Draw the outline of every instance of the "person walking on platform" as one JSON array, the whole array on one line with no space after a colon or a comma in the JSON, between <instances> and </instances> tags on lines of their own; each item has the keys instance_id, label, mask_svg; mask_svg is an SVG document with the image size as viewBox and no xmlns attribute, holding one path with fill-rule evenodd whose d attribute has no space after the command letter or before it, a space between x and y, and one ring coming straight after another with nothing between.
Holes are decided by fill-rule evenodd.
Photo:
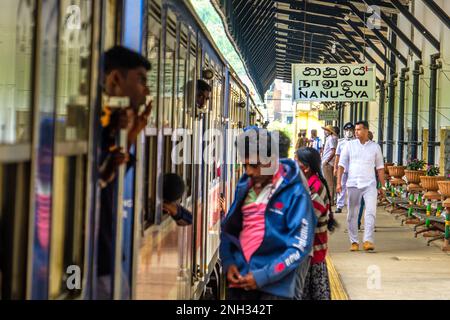
<instances>
[{"instance_id":1,"label":"person walking on platform","mask_svg":"<svg viewBox=\"0 0 450 320\"><path fill-rule=\"evenodd\" d=\"M377 205L377 182L375 175L371 174L376 167L379 180L384 186L384 161L381 149L379 145L369 139L369 125L367 121L356 122L356 140L350 141L342 151L339 166L337 188L337 192L342 192L342 179L345 169L348 168L348 178L347 182L348 198L348 215L347 219L349 235L351 244L351 251L359 251L358 228L358 215L361 204L361 200L364 199L366 208L365 215L365 225L363 250L368 251L375 249L374 240L374 233ZM381 196L384 193L381 187L378 192Z\"/></svg>"},{"instance_id":2,"label":"person walking on platform","mask_svg":"<svg viewBox=\"0 0 450 320\"><path fill-rule=\"evenodd\" d=\"M325 133L326 139L322 157L322 171L329 187L331 196L330 203L333 207L334 204L335 193L335 185L333 172L334 166L334 161L337 147L338 143L338 135L333 126L323 127Z\"/></svg>"},{"instance_id":3,"label":"person walking on platform","mask_svg":"<svg viewBox=\"0 0 450 320\"><path fill-rule=\"evenodd\" d=\"M314 210L319 221L316 226L314 244L311 261L307 261L306 268L299 267L298 271L296 300L330 300L331 296L328 274L325 258L327 253L328 245L328 231L333 232L337 225L330 204L331 195L326 181L321 171L321 158L319 152L312 148L300 148L295 155L300 167L307 179Z\"/></svg>"},{"instance_id":4,"label":"person walking on platform","mask_svg":"<svg viewBox=\"0 0 450 320\"><path fill-rule=\"evenodd\" d=\"M336 177L338 176L338 172L340 156L344 147L346 146L348 142L355 139L354 134L355 128L353 123L349 122L344 125L344 137L338 141L338 145L336 149L336 155L334 169L334 176ZM337 206L336 213L342 213L343 207L344 209L347 192L346 184L348 175L348 168L345 168L344 173L342 179L342 192L337 194Z\"/></svg>"},{"instance_id":5,"label":"person walking on platform","mask_svg":"<svg viewBox=\"0 0 450 320\"><path fill-rule=\"evenodd\" d=\"M323 148L321 139L318 137L317 130L311 130L311 138L309 142L308 147L311 147L315 149L320 153L322 153Z\"/></svg>"},{"instance_id":6,"label":"person walking on platform","mask_svg":"<svg viewBox=\"0 0 450 320\"><path fill-rule=\"evenodd\" d=\"M364 199L362 199L360 208L358 218L358 230L361 230L362 220L363 215L365 208L365 206ZM370 141L373 141L373 134L370 130L368 136ZM378 185L378 179L376 169L374 170L374 174L377 180L377 187ZM375 228L375 233L376 231L376 226Z\"/></svg>"},{"instance_id":7,"label":"person walking on platform","mask_svg":"<svg viewBox=\"0 0 450 320\"><path fill-rule=\"evenodd\" d=\"M303 185L300 178L300 170L295 161L288 159L278 160L278 144L272 144L272 136L269 132L252 127L238 137L239 154L244 164L245 171L236 188L235 199L221 225L221 233L220 256L228 282L227 299L232 300L277 300L294 299L296 270L300 263L310 255L314 238L314 229L317 223L308 192Z\"/></svg>"},{"instance_id":8,"label":"person walking on platform","mask_svg":"<svg viewBox=\"0 0 450 320\"><path fill-rule=\"evenodd\" d=\"M305 131L301 131L298 135L298 139L295 148L295 150L297 150L303 147L305 147L307 146L309 141L306 137L306 133Z\"/></svg>"}]
</instances>

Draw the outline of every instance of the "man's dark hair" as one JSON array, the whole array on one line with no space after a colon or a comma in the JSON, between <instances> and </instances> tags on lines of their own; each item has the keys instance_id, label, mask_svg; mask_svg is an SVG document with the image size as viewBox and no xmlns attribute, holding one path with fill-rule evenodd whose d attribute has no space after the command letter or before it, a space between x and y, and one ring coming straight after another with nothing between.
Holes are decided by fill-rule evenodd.
<instances>
[{"instance_id":1,"label":"man's dark hair","mask_svg":"<svg viewBox=\"0 0 450 320\"><path fill-rule=\"evenodd\" d=\"M291 145L291 140L288 135L284 132L283 131L279 131L279 158L281 159L288 158L289 156L289 149Z\"/></svg>"},{"instance_id":2,"label":"man's dark hair","mask_svg":"<svg viewBox=\"0 0 450 320\"><path fill-rule=\"evenodd\" d=\"M369 129L369 123L366 121L358 121L360 122L356 122L355 127L359 125L362 125L365 129Z\"/></svg>"},{"instance_id":3,"label":"man's dark hair","mask_svg":"<svg viewBox=\"0 0 450 320\"><path fill-rule=\"evenodd\" d=\"M338 137L340 136L340 128L336 126L335 125L334 130L335 132Z\"/></svg>"},{"instance_id":4,"label":"man's dark hair","mask_svg":"<svg viewBox=\"0 0 450 320\"><path fill-rule=\"evenodd\" d=\"M170 203L182 199L183 195L185 191L185 184L183 179L178 175L173 173L168 173L170 174L165 174L163 178L163 200Z\"/></svg>"},{"instance_id":5,"label":"man's dark hair","mask_svg":"<svg viewBox=\"0 0 450 320\"><path fill-rule=\"evenodd\" d=\"M212 89L210 85L205 81L200 79L201 80L197 80L197 92L203 92L205 91L212 92Z\"/></svg>"},{"instance_id":6,"label":"man's dark hair","mask_svg":"<svg viewBox=\"0 0 450 320\"><path fill-rule=\"evenodd\" d=\"M109 74L114 70L118 69L127 71L141 67L145 68L148 72L151 68L151 63L142 55L136 52L122 46L115 46L109 50L105 52L104 57L104 70L105 74Z\"/></svg>"}]
</instances>

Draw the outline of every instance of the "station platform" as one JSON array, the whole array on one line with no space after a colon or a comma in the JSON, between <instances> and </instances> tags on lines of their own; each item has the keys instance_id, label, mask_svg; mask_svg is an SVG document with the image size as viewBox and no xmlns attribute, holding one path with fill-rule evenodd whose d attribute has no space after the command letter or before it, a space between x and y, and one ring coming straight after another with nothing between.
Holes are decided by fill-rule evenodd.
<instances>
[{"instance_id":1,"label":"station platform","mask_svg":"<svg viewBox=\"0 0 450 320\"><path fill-rule=\"evenodd\" d=\"M428 246L426 239L421 235L414 239L413 225L400 226L402 222L379 206L377 213L375 240L376 251L370 253L362 251L356 252L349 252L350 245L347 232L346 219L347 214L345 208L342 214L335 214L341 227L329 238L329 273L333 300L448 300L450 292L450 253L441 251L442 241L437 241ZM360 231L360 241L364 235Z\"/></svg>"}]
</instances>

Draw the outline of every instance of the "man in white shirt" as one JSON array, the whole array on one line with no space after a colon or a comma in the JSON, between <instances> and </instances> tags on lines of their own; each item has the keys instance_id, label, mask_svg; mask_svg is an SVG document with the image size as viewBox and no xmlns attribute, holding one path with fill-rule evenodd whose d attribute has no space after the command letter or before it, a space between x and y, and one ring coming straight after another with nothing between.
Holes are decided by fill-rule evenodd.
<instances>
[{"instance_id":1,"label":"man in white shirt","mask_svg":"<svg viewBox=\"0 0 450 320\"><path fill-rule=\"evenodd\" d=\"M338 174L338 170L339 166L340 156L344 147L346 146L348 142L355 139L355 128L353 123L349 122L344 125L344 138L339 139L337 148L336 150L336 154L334 168L334 174L337 178ZM342 179L342 192L337 194L337 208L335 213L342 213L342 209L344 208L347 191L346 185L347 181L348 171L346 167Z\"/></svg>"},{"instance_id":2,"label":"man in white shirt","mask_svg":"<svg viewBox=\"0 0 450 320\"><path fill-rule=\"evenodd\" d=\"M334 162L336 150L338 142L338 134L332 126L323 127L325 133L326 139L325 145L323 150L322 159L322 170L324 177L326 180L330 190L330 194L331 198L330 201L330 205L333 206L334 204L334 200L336 191L334 177L333 173L334 169Z\"/></svg>"},{"instance_id":3,"label":"man in white shirt","mask_svg":"<svg viewBox=\"0 0 450 320\"><path fill-rule=\"evenodd\" d=\"M348 215L347 219L349 234L351 245L351 251L359 251L358 228L358 215L362 198L366 207L365 218L364 242L363 247L365 251L370 251L375 249L374 242L374 233L377 203L377 194L383 194L383 189L379 189L377 193L377 183L375 175L371 174L375 166L379 180L384 186L384 160L380 146L376 143L369 140L369 126L366 120L356 123L356 140L348 142L341 154L339 164L337 184L337 192L342 192L342 179L345 169L348 168L348 179L346 184L348 192Z\"/></svg>"}]
</instances>

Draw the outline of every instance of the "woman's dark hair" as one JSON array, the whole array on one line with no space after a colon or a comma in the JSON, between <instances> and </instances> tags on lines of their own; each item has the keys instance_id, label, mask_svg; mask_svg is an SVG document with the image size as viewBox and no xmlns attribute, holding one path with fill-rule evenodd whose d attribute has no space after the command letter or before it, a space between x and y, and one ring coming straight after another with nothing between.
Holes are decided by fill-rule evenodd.
<instances>
[{"instance_id":1,"label":"woman's dark hair","mask_svg":"<svg viewBox=\"0 0 450 320\"><path fill-rule=\"evenodd\" d=\"M312 173L317 175L325 187L326 188L327 196L331 204L332 200L328 184L326 180L323 175L321 167L321 158L320 154L316 149L309 147L303 147L296 151L298 160L304 165L309 167ZM330 205L329 213L328 230L332 232L338 227L337 223L334 219L334 214Z\"/></svg>"},{"instance_id":2,"label":"woman's dark hair","mask_svg":"<svg viewBox=\"0 0 450 320\"><path fill-rule=\"evenodd\" d=\"M170 203L170 202L174 202L182 198L185 191L185 184L183 180L179 175L171 173L167 174L165 174L163 178L163 200Z\"/></svg>"}]
</instances>

